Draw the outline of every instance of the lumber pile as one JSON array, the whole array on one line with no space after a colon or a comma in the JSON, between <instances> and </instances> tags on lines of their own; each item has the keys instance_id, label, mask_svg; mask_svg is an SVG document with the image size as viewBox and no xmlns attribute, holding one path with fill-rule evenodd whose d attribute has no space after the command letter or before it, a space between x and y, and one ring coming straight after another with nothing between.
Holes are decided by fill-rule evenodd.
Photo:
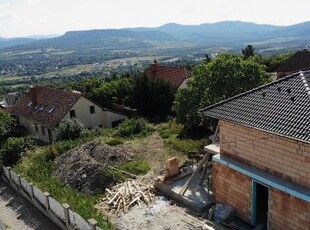
<instances>
[{"instance_id":1,"label":"lumber pile","mask_svg":"<svg viewBox=\"0 0 310 230\"><path fill-rule=\"evenodd\" d=\"M154 197L155 196L153 192L154 188L152 184L144 185L135 181L131 180L114 186L109 189L106 189L106 197L101 200L99 204L95 205L97 209L101 210L105 209L105 210L113 212L117 215L121 212L125 213L132 207L136 205L140 207L142 203L149 205Z\"/></svg>"}]
</instances>

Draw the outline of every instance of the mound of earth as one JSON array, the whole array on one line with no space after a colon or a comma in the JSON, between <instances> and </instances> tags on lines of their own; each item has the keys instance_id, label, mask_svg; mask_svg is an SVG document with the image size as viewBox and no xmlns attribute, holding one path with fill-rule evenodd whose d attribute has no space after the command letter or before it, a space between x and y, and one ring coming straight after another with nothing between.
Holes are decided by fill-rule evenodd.
<instances>
[{"instance_id":1,"label":"mound of earth","mask_svg":"<svg viewBox=\"0 0 310 230\"><path fill-rule=\"evenodd\" d=\"M104 192L105 188L109 187L115 184L116 182L108 171L108 165L113 166L113 165L128 161L132 158L132 154L117 149L117 147L112 147L108 145L94 142L91 142L75 148L69 151L55 160L55 164L56 168L53 174L57 177L67 185L68 185L83 193L92 194L100 193Z\"/></svg>"}]
</instances>

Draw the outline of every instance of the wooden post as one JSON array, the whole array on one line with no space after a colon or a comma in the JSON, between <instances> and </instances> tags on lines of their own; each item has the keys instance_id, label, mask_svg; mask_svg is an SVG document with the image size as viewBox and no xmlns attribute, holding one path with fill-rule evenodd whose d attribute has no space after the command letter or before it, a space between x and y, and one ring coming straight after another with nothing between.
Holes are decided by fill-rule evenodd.
<instances>
[{"instance_id":1,"label":"wooden post","mask_svg":"<svg viewBox=\"0 0 310 230\"><path fill-rule=\"evenodd\" d=\"M180 195L184 195L193 179L198 172L199 172L205 162L208 161L209 155L209 153L206 153L205 155L196 169L188 180L185 184L180 193Z\"/></svg>"},{"instance_id":2,"label":"wooden post","mask_svg":"<svg viewBox=\"0 0 310 230\"><path fill-rule=\"evenodd\" d=\"M202 175L200 183L200 185L202 185L208 172L208 167L209 163L208 160L205 164Z\"/></svg>"}]
</instances>

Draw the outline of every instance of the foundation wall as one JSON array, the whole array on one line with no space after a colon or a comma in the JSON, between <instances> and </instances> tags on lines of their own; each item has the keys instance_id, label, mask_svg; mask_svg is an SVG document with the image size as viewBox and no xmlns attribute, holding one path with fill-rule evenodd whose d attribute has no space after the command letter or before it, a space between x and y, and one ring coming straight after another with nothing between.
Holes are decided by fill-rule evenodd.
<instances>
[{"instance_id":1,"label":"foundation wall","mask_svg":"<svg viewBox=\"0 0 310 230\"><path fill-rule=\"evenodd\" d=\"M212 169L212 177L213 197L216 203L227 203L231 205L236 209L236 213L238 217L239 217L247 222L251 222L251 212L252 186L252 182L251 178L225 166L215 162L214 161Z\"/></svg>"}]
</instances>

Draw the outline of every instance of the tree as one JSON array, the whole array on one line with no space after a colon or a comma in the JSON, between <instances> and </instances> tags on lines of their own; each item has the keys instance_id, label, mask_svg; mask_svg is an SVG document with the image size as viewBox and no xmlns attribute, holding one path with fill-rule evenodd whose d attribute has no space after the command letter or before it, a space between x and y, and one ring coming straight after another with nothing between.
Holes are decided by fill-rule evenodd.
<instances>
[{"instance_id":1,"label":"tree","mask_svg":"<svg viewBox=\"0 0 310 230\"><path fill-rule=\"evenodd\" d=\"M12 132L13 127L16 125L16 120L9 114L4 112L0 112L0 144L4 142Z\"/></svg>"},{"instance_id":2,"label":"tree","mask_svg":"<svg viewBox=\"0 0 310 230\"><path fill-rule=\"evenodd\" d=\"M133 96L133 100L134 106L137 110L139 115L150 119L155 121L164 120L166 119L168 115L171 115L171 110L175 96L176 88L166 81L162 80L153 80L144 75L137 77L134 85Z\"/></svg>"},{"instance_id":3,"label":"tree","mask_svg":"<svg viewBox=\"0 0 310 230\"><path fill-rule=\"evenodd\" d=\"M199 115L198 110L207 106L218 102L266 83L270 81L270 77L265 70L265 66L261 64L259 59L256 57L251 57L245 60L235 55L228 54L224 54L218 56L207 64L201 64L196 66L193 70L193 79L188 83L188 87L177 92L176 98L174 104L174 108L177 117L177 121L185 125L186 128L210 126L210 120Z\"/></svg>"},{"instance_id":4,"label":"tree","mask_svg":"<svg viewBox=\"0 0 310 230\"><path fill-rule=\"evenodd\" d=\"M85 130L84 126L79 120L75 119L67 119L59 125L59 127L56 132L56 139L59 140L63 140L76 139L82 137L85 133L86 130Z\"/></svg>"},{"instance_id":5,"label":"tree","mask_svg":"<svg viewBox=\"0 0 310 230\"><path fill-rule=\"evenodd\" d=\"M267 68L267 71L270 72L274 72L280 65L284 63L290 58L293 56L293 53L286 53L284 54L274 55L270 57L264 58L263 61Z\"/></svg>"},{"instance_id":6,"label":"tree","mask_svg":"<svg viewBox=\"0 0 310 230\"><path fill-rule=\"evenodd\" d=\"M248 45L244 48L246 49L242 49L242 52L244 56L244 59L248 59L250 57L255 55L254 52L255 49L254 49L252 45Z\"/></svg>"}]
</instances>

